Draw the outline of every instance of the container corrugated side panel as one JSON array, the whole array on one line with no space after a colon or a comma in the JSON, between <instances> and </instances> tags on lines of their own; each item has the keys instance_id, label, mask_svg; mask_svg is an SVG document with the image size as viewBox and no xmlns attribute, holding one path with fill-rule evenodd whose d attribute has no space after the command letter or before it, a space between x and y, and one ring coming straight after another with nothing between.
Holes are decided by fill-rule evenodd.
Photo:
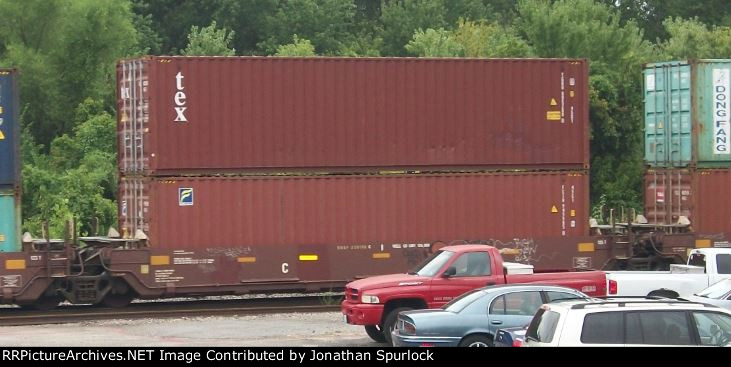
<instances>
[{"instance_id":1,"label":"container corrugated side panel","mask_svg":"<svg viewBox=\"0 0 731 367\"><path fill-rule=\"evenodd\" d=\"M4 69L0 69L0 189L13 189L18 187L20 183L20 132L18 114L18 103L17 72L14 70Z\"/></svg>"},{"instance_id":2,"label":"container corrugated side panel","mask_svg":"<svg viewBox=\"0 0 731 367\"><path fill-rule=\"evenodd\" d=\"M731 190L731 169L714 169L712 170L700 170L696 173L697 179L697 185L696 196L697 208L696 213L698 217L696 221L695 231L700 234L731 234Z\"/></svg>"},{"instance_id":3,"label":"container corrugated side panel","mask_svg":"<svg viewBox=\"0 0 731 367\"><path fill-rule=\"evenodd\" d=\"M20 214L19 199L14 191L10 190L0 191L0 252L18 252L21 250L20 237Z\"/></svg>"},{"instance_id":4,"label":"container corrugated side panel","mask_svg":"<svg viewBox=\"0 0 731 367\"><path fill-rule=\"evenodd\" d=\"M147 232L152 247L175 249L271 245L336 244L359 246L406 243L429 243L459 239L486 240L490 239L511 240L515 238L584 236L588 234L588 176L583 173L533 173L511 174L497 174L348 176L284 177L152 178L122 178L120 186L120 226L125 233L132 234L139 228Z\"/></svg>"},{"instance_id":5,"label":"container corrugated side panel","mask_svg":"<svg viewBox=\"0 0 731 367\"><path fill-rule=\"evenodd\" d=\"M644 74L645 106L644 110L645 130L645 162L652 167L687 167L692 161L693 154L692 135L692 97L691 66L686 62L671 62L648 65L645 69Z\"/></svg>"},{"instance_id":6,"label":"container corrugated side panel","mask_svg":"<svg viewBox=\"0 0 731 367\"><path fill-rule=\"evenodd\" d=\"M121 92L131 82L130 93L118 95L120 136L137 136L126 140L120 138L120 168L122 172L168 175L189 172L252 169L317 169L340 172L358 168L407 167L438 170L445 167L521 166L584 169L588 167L588 87L587 66L585 60L519 60L351 58L155 58L122 62L117 66ZM139 119L138 125L125 121L133 118ZM134 64L143 66L143 70L133 69Z\"/></svg>"},{"instance_id":7,"label":"container corrugated side panel","mask_svg":"<svg viewBox=\"0 0 731 367\"><path fill-rule=\"evenodd\" d=\"M731 110L731 60L702 60L695 64L694 76L696 80L694 92L697 97L695 107L697 111L697 165L704 168L713 167L731 167L731 125L729 121Z\"/></svg>"},{"instance_id":8,"label":"container corrugated side panel","mask_svg":"<svg viewBox=\"0 0 731 367\"><path fill-rule=\"evenodd\" d=\"M695 220L694 197L696 193L694 181L694 176L691 170L687 169L653 169L647 171L645 177L645 216L651 224L670 224L677 223L681 215L691 220L691 224Z\"/></svg>"}]
</instances>

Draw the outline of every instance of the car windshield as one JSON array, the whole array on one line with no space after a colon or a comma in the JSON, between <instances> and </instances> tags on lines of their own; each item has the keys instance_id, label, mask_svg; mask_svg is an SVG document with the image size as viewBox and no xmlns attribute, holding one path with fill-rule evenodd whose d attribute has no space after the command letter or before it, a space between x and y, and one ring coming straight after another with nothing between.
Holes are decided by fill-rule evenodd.
<instances>
[{"instance_id":1,"label":"car windshield","mask_svg":"<svg viewBox=\"0 0 731 367\"><path fill-rule=\"evenodd\" d=\"M450 251L438 251L433 254L423 262L412 270L409 274L422 276L429 277L433 277L455 253Z\"/></svg>"},{"instance_id":2,"label":"car windshield","mask_svg":"<svg viewBox=\"0 0 731 367\"><path fill-rule=\"evenodd\" d=\"M462 311L462 310L473 302L485 295L485 291L480 289L476 289L468 292L454 299L448 303L441 307L448 312L458 313Z\"/></svg>"},{"instance_id":3,"label":"car windshield","mask_svg":"<svg viewBox=\"0 0 731 367\"><path fill-rule=\"evenodd\" d=\"M718 282L705 289L697 294L699 296L714 299L720 299L731 291L731 279L726 279Z\"/></svg>"}]
</instances>

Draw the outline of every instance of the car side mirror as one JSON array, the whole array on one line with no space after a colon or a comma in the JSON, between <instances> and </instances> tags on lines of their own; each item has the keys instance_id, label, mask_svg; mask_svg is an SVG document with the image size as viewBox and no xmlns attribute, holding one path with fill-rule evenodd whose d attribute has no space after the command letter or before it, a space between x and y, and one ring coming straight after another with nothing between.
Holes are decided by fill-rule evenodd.
<instances>
[{"instance_id":1,"label":"car side mirror","mask_svg":"<svg viewBox=\"0 0 731 367\"><path fill-rule=\"evenodd\" d=\"M456 275L456 267L452 266L450 266L443 274L442 276L445 278L448 278L453 276Z\"/></svg>"}]
</instances>

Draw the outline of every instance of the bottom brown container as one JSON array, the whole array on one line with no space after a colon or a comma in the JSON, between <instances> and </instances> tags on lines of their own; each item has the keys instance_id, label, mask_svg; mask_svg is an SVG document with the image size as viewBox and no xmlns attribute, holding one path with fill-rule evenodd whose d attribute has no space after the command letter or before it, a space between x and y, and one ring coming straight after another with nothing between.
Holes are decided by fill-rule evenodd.
<instances>
[{"instance_id":1,"label":"bottom brown container","mask_svg":"<svg viewBox=\"0 0 731 367\"><path fill-rule=\"evenodd\" d=\"M702 235L717 234L722 235L731 231L731 169L696 170L692 169L659 169L648 170L645 176L645 215L650 223L669 224L677 223L682 215L690 220L690 229Z\"/></svg>"},{"instance_id":2,"label":"bottom brown container","mask_svg":"<svg viewBox=\"0 0 731 367\"><path fill-rule=\"evenodd\" d=\"M286 246L304 244L361 246L400 243L430 243L441 240L534 237L568 237L588 235L588 176L582 173L548 172L544 173L504 173L425 175L368 175L271 177L122 178L120 186L119 214L121 231L131 236L139 229L146 233L152 248L185 249L258 245Z\"/></svg>"}]
</instances>

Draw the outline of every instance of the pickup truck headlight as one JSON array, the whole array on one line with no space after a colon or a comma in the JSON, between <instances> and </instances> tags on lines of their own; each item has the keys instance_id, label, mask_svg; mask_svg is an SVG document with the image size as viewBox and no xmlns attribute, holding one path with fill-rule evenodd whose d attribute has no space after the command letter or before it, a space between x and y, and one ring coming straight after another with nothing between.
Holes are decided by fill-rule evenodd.
<instances>
[{"instance_id":1,"label":"pickup truck headlight","mask_svg":"<svg viewBox=\"0 0 731 367\"><path fill-rule=\"evenodd\" d=\"M380 303L380 301L378 297L373 295L363 294L362 298L361 299L362 303L372 304L376 304Z\"/></svg>"}]
</instances>

